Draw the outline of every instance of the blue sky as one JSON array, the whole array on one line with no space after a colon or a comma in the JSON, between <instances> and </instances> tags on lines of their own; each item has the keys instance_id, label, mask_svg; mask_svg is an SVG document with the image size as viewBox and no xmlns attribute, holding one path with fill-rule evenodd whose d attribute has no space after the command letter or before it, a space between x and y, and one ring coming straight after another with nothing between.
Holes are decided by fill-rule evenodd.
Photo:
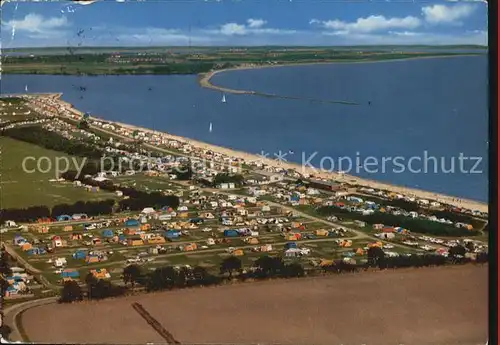
<instances>
[{"instance_id":1,"label":"blue sky","mask_svg":"<svg viewBox=\"0 0 500 345\"><path fill-rule=\"evenodd\" d=\"M84 5L61 1L46 2L2 2L2 27L1 35L3 47L95 46L202 45L316 45L415 44L487 44L487 5L481 1L410 1L400 0L396 2L379 0L367 1L349 1L243 0L236 1L210 0L117 1L103 0Z\"/></svg>"}]
</instances>

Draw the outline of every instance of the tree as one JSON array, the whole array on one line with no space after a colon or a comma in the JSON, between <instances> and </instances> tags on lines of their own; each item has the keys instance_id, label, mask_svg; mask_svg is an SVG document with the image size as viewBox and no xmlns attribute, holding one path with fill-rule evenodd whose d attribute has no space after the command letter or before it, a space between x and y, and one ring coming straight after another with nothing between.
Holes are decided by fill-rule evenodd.
<instances>
[{"instance_id":1,"label":"tree","mask_svg":"<svg viewBox=\"0 0 500 345\"><path fill-rule=\"evenodd\" d=\"M0 327L0 336L4 339L8 339L12 331L12 330L8 325L4 324L1 326Z\"/></svg>"},{"instance_id":2,"label":"tree","mask_svg":"<svg viewBox=\"0 0 500 345\"><path fill-rule=\"evenodd\" d=\"M448 252L448 257L451 261L455 263L462 262L464 258L467 251L465 247L461 245L457 245L452 247L451 247Z\"/></svg>"},{"instance_id":3,"label":"tree","mask_svg":"<svg viewBox=\"0 0 500 345\"><path fill-rule=\"evenodd\" d=\"M0 274L2 274L4 276L10 276L12 273L9 262L9 258L8 253L4 250L6 249L2 249L0 255Z\"/></svg>"},{"instance_id":4,"label":"tree","mask_svg":"<svg viewBox=\"0 0 500 345\"><path fill-rule=\"evenodd\" d=\"M167 288L173 288L175 285L177 273L175 269L171 266L164 267L160 267L150 274L148 277L146 285L148 290L151 291L161 290Z\"/></svg>"},{"instance_id":5,"label":"tree","mask_svg":"<svg viewBox=\"0 0 500 345\"><path fill-rule=\"evenodd\" d=\"M298 263L294 262L295 263L291 263L285 266L285 273L287 277L302 277L305 275L305 271L302 265Z\"/></svg>"},{"instance_id":6,"label":"tree","mask_svg":"<svg viewBox=\"0 0 500 345\"><path fill-rule=\"evenodd\" d=\"M241 270L242 266L241 260L237 257L235 256L231 256L223 260L220 266L220 273L222 274L229 273L229 278L232 278L233 272L239 270Z\"/></svg>"},{"instance_id":7,"label":"tree","mask_svg":"<svg viewBox=\"0 0 500 345\"><path fill-rule=\"evenodd\" d=\"M76 281L70 280L72 281L66 281L63 286L63 288L61 291L61 295L59 301L62 303L71 303L77 301L79 301L83 299L82 291L80 287Z\"/></svg>"},{"instance_id":8,"label":"tree","mask_svg":"<svg viewBox=\"0 0 500 345\"><path fill-rule=\"evenodd\" d=\"M378 246L374 246L370 248L369 248L367 252L368 262L371 266L378 266L385 257L385 254L383 250L379 247Z\"/></svg>"},{"instance_id":9,"label":"tree","mask_svg":"<svg viewBox=\"0 0 500 345\"><path fill-rule=\"evenodd\" d=\"M271 257L266 255L261 257L260 257L254 262L254 266L255 266L262 277L267 277L280 275L284 270L285 266L281 258L277 257Z\"/></svg>"},{"instance_id":10,"label":"tree","mask_svg":"<svg viewBox=\"0 0 500 345\"><path fill-rule=\"evenodd\" d=\"M99 297L95 287L96 287L98 281L92 273L88 273L85 278L85 282L87 287L87 295L88 299L98 298Z\"/></svg>"},{"instance_id":11,"label":"tree","mask_svg":"<svg viewBox=\"0 0 500 345\"><path fill-rule=\"evenodd\" d=\"M131 283L133 289L135 285L135 284L141 281L142 271L141 273L141 268L137 265L132 264L124 268L123 273L123 280L125 284Z\"/></svg>"}]
</instances>

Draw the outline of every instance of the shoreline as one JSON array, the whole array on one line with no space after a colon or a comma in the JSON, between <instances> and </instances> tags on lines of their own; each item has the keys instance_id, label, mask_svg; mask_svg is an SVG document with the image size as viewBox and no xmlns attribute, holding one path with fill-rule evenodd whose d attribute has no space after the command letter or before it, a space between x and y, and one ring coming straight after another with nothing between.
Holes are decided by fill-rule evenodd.
<instances>
[{"instance_id":1,"label":"shoreline","mask_svg":"<svg viewBox=\"0 0 500 345\"><path fill-rule=\"evenodd\" d=\"M210 80L215 75L225 72L259 69L287 67L320 65L339 64L385 63L390 62L397 62L422 59L433 59L454 58L468 56L481 56L481 54L474 54L460 54L448 56L442 56L438 55L434 56L423 56L400 58L392 59L370 60L358 61L360 60L342 61L316 62L296 63L288 63L276 65L243 66L234 67L212 71L198 74L199 78L198 82L201 87L232 94L265 95L253 90L247 90L233 89L220 86L211 83ZM342 101L338 101L335 103L342 103Z\"/></svg>"},{"instance_id":2,"label":"shoreline","mask_svg":"<svg viewBox=\"0 0 500 345\"><path fill-rule=\"evenodd\" d=\"M488 204L483 202L435 192L422 190L415 188L400 186L365 178L334 172L321 171L320 169L305 167L298 163L286 162L281 162L268 158L264 158L258 155L234 149L206 143L193 139L179 136L138 126L127 124L121 122L108 120L90 115L89 119L116 125L132 131L141 131L150 134L159 135L166 139L174 140L191 145L197 149L208 150L224 155L240 159L246 162L262 162L267 165L279 169L288 169L296 171L301 174L307 174L341 183L354 184L363 187L389 191L395 193L414 197L420 199L424 199L431 200L461 208L483 212L488 212ZM76 109L69 103L61 99L62 93L54 93L52 98L61 104L70 111L79 116L83 116L83 112Z\"/></svg>"}]
</instances>

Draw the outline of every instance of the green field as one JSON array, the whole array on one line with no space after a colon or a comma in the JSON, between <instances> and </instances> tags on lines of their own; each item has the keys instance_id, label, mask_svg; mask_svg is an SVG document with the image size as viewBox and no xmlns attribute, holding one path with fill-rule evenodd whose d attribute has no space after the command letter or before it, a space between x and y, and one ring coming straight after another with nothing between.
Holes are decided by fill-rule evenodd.
<instances>
[{"instance_id":1,"label":"green field","mask_svg":"<svg viewBox=\"0 0 500 345\"><path fill-rule=\"evenodd\" d=\"M75 168L74 162L81 162L81 158L75 158L59 152L49 150L30 144L4 137L0 137L1 154L0 161L1 185L1 208L17 208L40 205L52 206L63 203L73 203L77 201L99 200L113 198L114 194L102 191L95 193L88 192L84 189L75 187L70 183L52 182L48 180L56 178L56 158L68 158L71 163L70 167ZM28 157L34 157L25 161L26 172L23 168L23 161ZM36 161L40 162L40 167L43 172L36 168ZM38 160L42 157L46 157L42 161ZM27 171L36 170L32 174ZM49 160L52 166L49 170ZM60 166L64 167L62 160Z\"/></svg>"},{"instance_id":2,"label":"green field","mask_svg":"<svg viewBox=\"0 0 500 345\"><path fill-rule=\"evenodd\" d=\"M166 47L162 48L125 49L115 48L113 55L105 49L90 48L76 49L69 54L66 52L32 51L33 56L11 56L4 62L3 69L4 73L29 74L98 75L147 74L197 74L211 71L251 64L260 66L304 63L337 62L375 61L424 57L451 56L463 55L452 48L447 52L424 52L404 51L404 47L382 48L378 50L370 49L366 50L361 47L347 49L335 47L283 47L223 48L217 47L185 49L178 49ZM484 49L478 49L474 54L484 54ZM120 51L120 55L115 54Z\"/></svg>"}]
</instances>

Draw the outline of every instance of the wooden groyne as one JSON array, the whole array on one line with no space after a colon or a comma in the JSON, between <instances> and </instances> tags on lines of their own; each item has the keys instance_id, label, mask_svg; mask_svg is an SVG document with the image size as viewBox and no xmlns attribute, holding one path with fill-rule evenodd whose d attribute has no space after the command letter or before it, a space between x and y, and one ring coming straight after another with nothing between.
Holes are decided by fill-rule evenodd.
<instances>
[{"instance_id":1,"label":"wooden groyne","mask_svg":"<svg viewBox=\"0 0 500 345\"><path fill-rule=\"evenodd\" d=\"M165 339L168 344L182 344L174 338L172 334L165 329L158 321L149 314L141 304L134 302L131 306L138 312L140 316L144 318L149 325L161 336Z\"/></svg>"}]
</instances>

